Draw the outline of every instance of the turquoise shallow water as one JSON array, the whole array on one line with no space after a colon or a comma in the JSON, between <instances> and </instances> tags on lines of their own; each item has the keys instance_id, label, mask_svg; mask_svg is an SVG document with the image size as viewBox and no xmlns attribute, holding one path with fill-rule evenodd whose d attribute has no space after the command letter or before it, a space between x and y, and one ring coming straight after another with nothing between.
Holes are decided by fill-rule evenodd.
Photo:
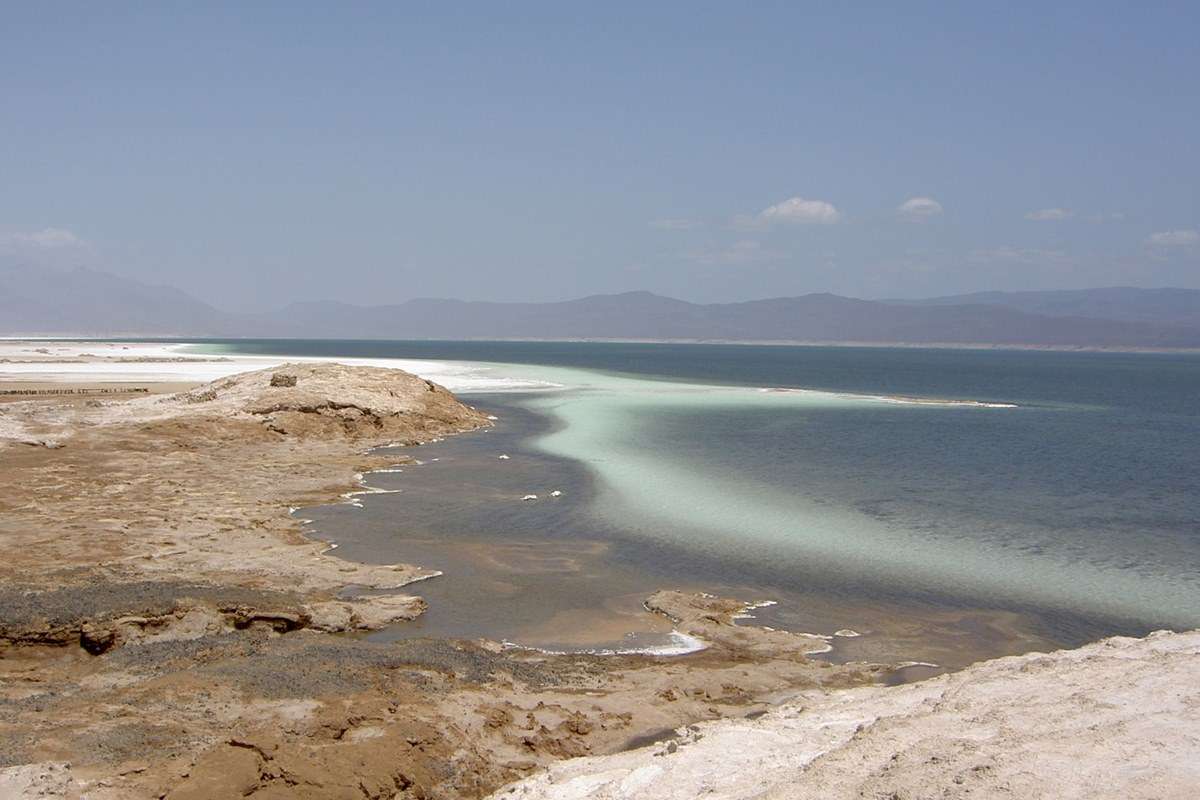
<instances>
[{"instance_id":1,"label":"turquoise shallow water","mask_svg":"<svg viewBox=\"0 0 1200 800\"><path fill-rule=\"evenodd\" d=\"M1065 642L1100 634L1200 625L1200 359L1196 356L888 349L562 343L243 342L206 344L206 349L313 356L393 357L492 362L492 373L550 382L564 388L540 393L474 396L476 405L501 409L500 435L548 460L524 475L532 489L573 474L573 502L565 518L521 506L506 528L528 535L551 523L560 538L608 543L607 558L654 573L705 583L717 579L770 591L817 593L843 601L1014 610L1030 616L1050 638ZM428 516L404 493L371 499L416 513L431 539L472 533L486 539L487 508L469 501L439 524L430 498ZM484 452L451 451L446 457L491 469ZM503 429L508 415L528 415L520 431ZM509 495L498 491L489 501L502 504ZM818 391L762 391L771 386Z\"/></svg>"},{"instance_id":2,"label":"turquoise shallow water","mask_svg":"<svg viewBox=\"0 0 1200 800\"><path fill-rule=\"evenodd\" d=\"M783 393L700 387L539 369L536 375L580 388L531 402L564 423L536 443L544 451L589 464L602 486L594 510L612 523L722 558L737 558L773 571L830 572L849 580L891 585L901 584L992 603L1012 600L1081 613L1185 625L1200 623L1200 585L1193 560L1189 566L1186 537L1159 543L1133 528L1116 537L1085 529L1063 538L1064 513L1050 525L1037 524L1047 498L1009 496L1010 511L977 521L968 505L973 494L989 500L996 484L953 490L964 483L960 475L948 487L904 475L926 467L882 442L894 427L922 426L932 435L953 425L978 431L981 441L962 455L973 455L968 471L984 460L976 451L994 429L1015 423L994 418L1052 414L1053 410L922 405L817 393ZM823 466L808 438L823 424L843 430L846 439L867 438L892 451L894 459L840 486L829 486L829 476L809 476Z\"/></svg>"}]
</instances>

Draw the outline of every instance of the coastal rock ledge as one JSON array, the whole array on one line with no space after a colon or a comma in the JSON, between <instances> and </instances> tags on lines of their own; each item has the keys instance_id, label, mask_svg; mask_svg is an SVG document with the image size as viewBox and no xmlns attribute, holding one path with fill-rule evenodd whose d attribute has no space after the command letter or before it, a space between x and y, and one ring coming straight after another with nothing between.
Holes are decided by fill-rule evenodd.
<instances>
[{"instance_id":1,"label":"coastal rock ledge","mask_svg":"<svg viewBox=\"0 0 1200 800\"><path fill-rule=\"evenodd\" d=\"M162 408L193 415L206 413L255 418L275 433L303 437L327 437L334 435L378 440L390 437L404 443L490 425L485 415L461 403L444 387L401 370L321 363L288 363L275 368L243 373L213 382L172 397L150 401Z\"/></svg>"},{"instance_id":2,"label":"coastal rock ledge","mask_svg":"<svg viewBox=\"0 0 1200 800\"><path fill-rule=\"evenodd\" d=\"M498 800L689 800L700 797L716 800L778 800L856 798L1194 798L1200 783L1200 630L1184 633L1157 632L1143 639L1111 638L1074 650L997 659L927 681L895 687L872 687L802 694L756 720L725 720L690 726L667 742L610 756L573 759L553 765L546 772L511 785L492 795Z\"/></svg>"}]
</instances>

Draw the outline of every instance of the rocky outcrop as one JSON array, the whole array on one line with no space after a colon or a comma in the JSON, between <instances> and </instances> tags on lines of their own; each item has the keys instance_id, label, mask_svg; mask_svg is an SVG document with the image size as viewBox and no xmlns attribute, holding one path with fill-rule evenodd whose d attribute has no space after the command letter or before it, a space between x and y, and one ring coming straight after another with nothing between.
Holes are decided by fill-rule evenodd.
<instances>
[{"instance_id":1,"label":"rocky outcrop","mask_svg":"<svg viewBox=\"0 0 1200 800\"><path fill-rule=\"evenodd\" d=\"M719 721L690 726L652 746L611 756L570 760L495 793L496 800L690 800L699 796L716 800L836 800L840 798L1192 798L1200 781L1200 630L1187 633L1156 633L1144 639L1112 638L1075 650L997 659L917 684L805 693L756 720Z\"/></svg>"},{"instance_id":2,"label":"rocky outcrop","mask_svg":"<svg viewBox=\"0 0 1200 800\"><path fill-rule=\"evenodd\" d=\"M209 413L256 418L277 434L303 437L342 435L353 438L394 438L406 442L488 425L487 416L461 403L448 390L432 382L400 370L325 363L291 363L275 368L239 374L167 398L151 400L162 410L174 409L186 413Z\"/></svg>"},{"instance_id":3,"label":"rocky outcrop","mask_svg":"<svg viewBox=\"0 0 1200 800\"><path fill-rule=\"evenodd\" d=\"M236 375L179 393L95 404L54 398L5 404L0 422L0 438L15 432L22 441L55 442L60 449L21 447L8 438L0 464L0 534L8 544L7 564L0 564L9 586L31 591L95 580L109 585L146 579L260 587L333 597L346 585L392 590L437 572L407 565L355 563L336 558L325 544L302 537L287 508L333 501L359 485L365 471L409 460L405 455L367 453L375 444L415 444L492 424L485 415L458 401L445 389L401 370L309 362ZM0 628L12 621L0 611ZM133 606L119 610L137 616Z\"/></svg>"},{"instance_id":4,"label":"rocky outcrop","mask_svg":"<svg viewBox=\"0 0 1200 800\"><path fill-rule=\"evenodd\" d=\"M689 593L672 590L662 590L650 596L644 604L648 611L664 615L674 622L678 631L702 640L710 647L746 655L763 655L777 658L789 655L800 658L806 655L825 652L831 649L826 638L814 635L777 630L759 626L742 626L735 623L746 616L757 604L703 593Z\"/></svg>"},{"instance_id":5,"label":"rocky outcrop","mask_svg":"<svg viewBox=\"0 0 1200 800\"><path fill-rule=\"evenodd\" d=\"M305 629L336 633L375 630L402 620L413 620L427 608L422 598L402 594L369 596L347 600L329 600L304 603L295 595L227 587L200 586L165 582L99 585L39 592L22 592L0 588L0 648L22 646L79 647L96 656L123 645L191 640L232 631L258 628L280 634Z\"/></svg>"}]
</instances>

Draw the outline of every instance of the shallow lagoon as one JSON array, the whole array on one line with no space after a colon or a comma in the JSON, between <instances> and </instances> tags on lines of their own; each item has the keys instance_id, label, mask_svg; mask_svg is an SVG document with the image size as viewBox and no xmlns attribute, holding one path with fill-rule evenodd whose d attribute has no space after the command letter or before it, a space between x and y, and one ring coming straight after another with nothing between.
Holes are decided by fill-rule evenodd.
<instances>
[{"instance_id":1,"label":"shallow lagoon","mask_svg":"<svg viewBox=\"0 0 1200 800\"><path fill-rule=\"evenodd\" d=\"M364 509L341 507L312 512L318 534L339 540L347 557L370 557L367 550L446 571L421 589L434 606L421 628L428 633L493 636L542 645L612 644L634 629L648 642L663 630L638 618L638 596L661 585L682 585L783 602L757 614L771 624L829 633L844 626L878 634L841 642L840 651L871 655L872 647L899 648L940 630L941 645L919 655L1006 651L1200 622L1198 418L1200 359L1187 356L806 348L508 343L323 343L304 354L444 358L450 355L509 359L476 373L564 387L526 394L471 394L468 400L499 415L498 429L416 450L425 466L369 478L369 483L402 492L365 498ZM900 397L987 401L1017 408L899 402ZM801 378L818 392L760 391L766 387L797 386ZM488 604L488 582L514 599ZM547 364L511 364L513 352ZM564 365L573 351L586 368Z\"/></svg>"}]
</instances>

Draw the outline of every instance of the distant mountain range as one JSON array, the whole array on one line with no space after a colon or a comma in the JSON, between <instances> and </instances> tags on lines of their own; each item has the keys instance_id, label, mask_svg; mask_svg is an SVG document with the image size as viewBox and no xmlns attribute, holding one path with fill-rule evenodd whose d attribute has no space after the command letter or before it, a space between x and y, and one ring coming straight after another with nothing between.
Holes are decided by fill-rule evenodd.
<instances>
[{"instance_id":1,"label":"distant mountain range","mask_svg":"<svg viewBox=\"0 0 1200 800\"><path fill-rule=\"evenodd\" d=\"M61 271L28 266L0 264L0 335L26 334L109 335L120 333L146 335L228 330L235 319L175 288L148 285L106 273L84 269Z\"/></svg>"},{"instance_id":2,"label":"distant mountain range","mask_svg":"<svg viewBox=\"0 0 1200 800\"><path fill-rule=\"evenodd\" d=\"M329 301L297 303L278 310L243 315L221 311L173 288L149 285L92 270L52 271L33 267L0 267L0 335L133 336L425 339L632 339L829 342L1132 348L1200 348L1200 290L1116 288L1034 292L990 292L915 300L869 301L823 293L737 303L695 304L641 291L547 303L500 303L421 298L394 305L359 306Z\"/></svg>"},{"instance_id":3,"label":"distant mountain range","mask_svg":"<svg viewBox=\"0 0 1200 800\"><path fill-rule=\"evenodd\" d=\"M1046 316L1071 316L1122 321L1177 325L1200 326L1200 291L1175 288L1144 289L1128 287L1111 287L1083 290L1000 292L996 291L939 297L921 300L888 302L922 306L977 305L998 306Z\"/></svg>"}]
</instances>

